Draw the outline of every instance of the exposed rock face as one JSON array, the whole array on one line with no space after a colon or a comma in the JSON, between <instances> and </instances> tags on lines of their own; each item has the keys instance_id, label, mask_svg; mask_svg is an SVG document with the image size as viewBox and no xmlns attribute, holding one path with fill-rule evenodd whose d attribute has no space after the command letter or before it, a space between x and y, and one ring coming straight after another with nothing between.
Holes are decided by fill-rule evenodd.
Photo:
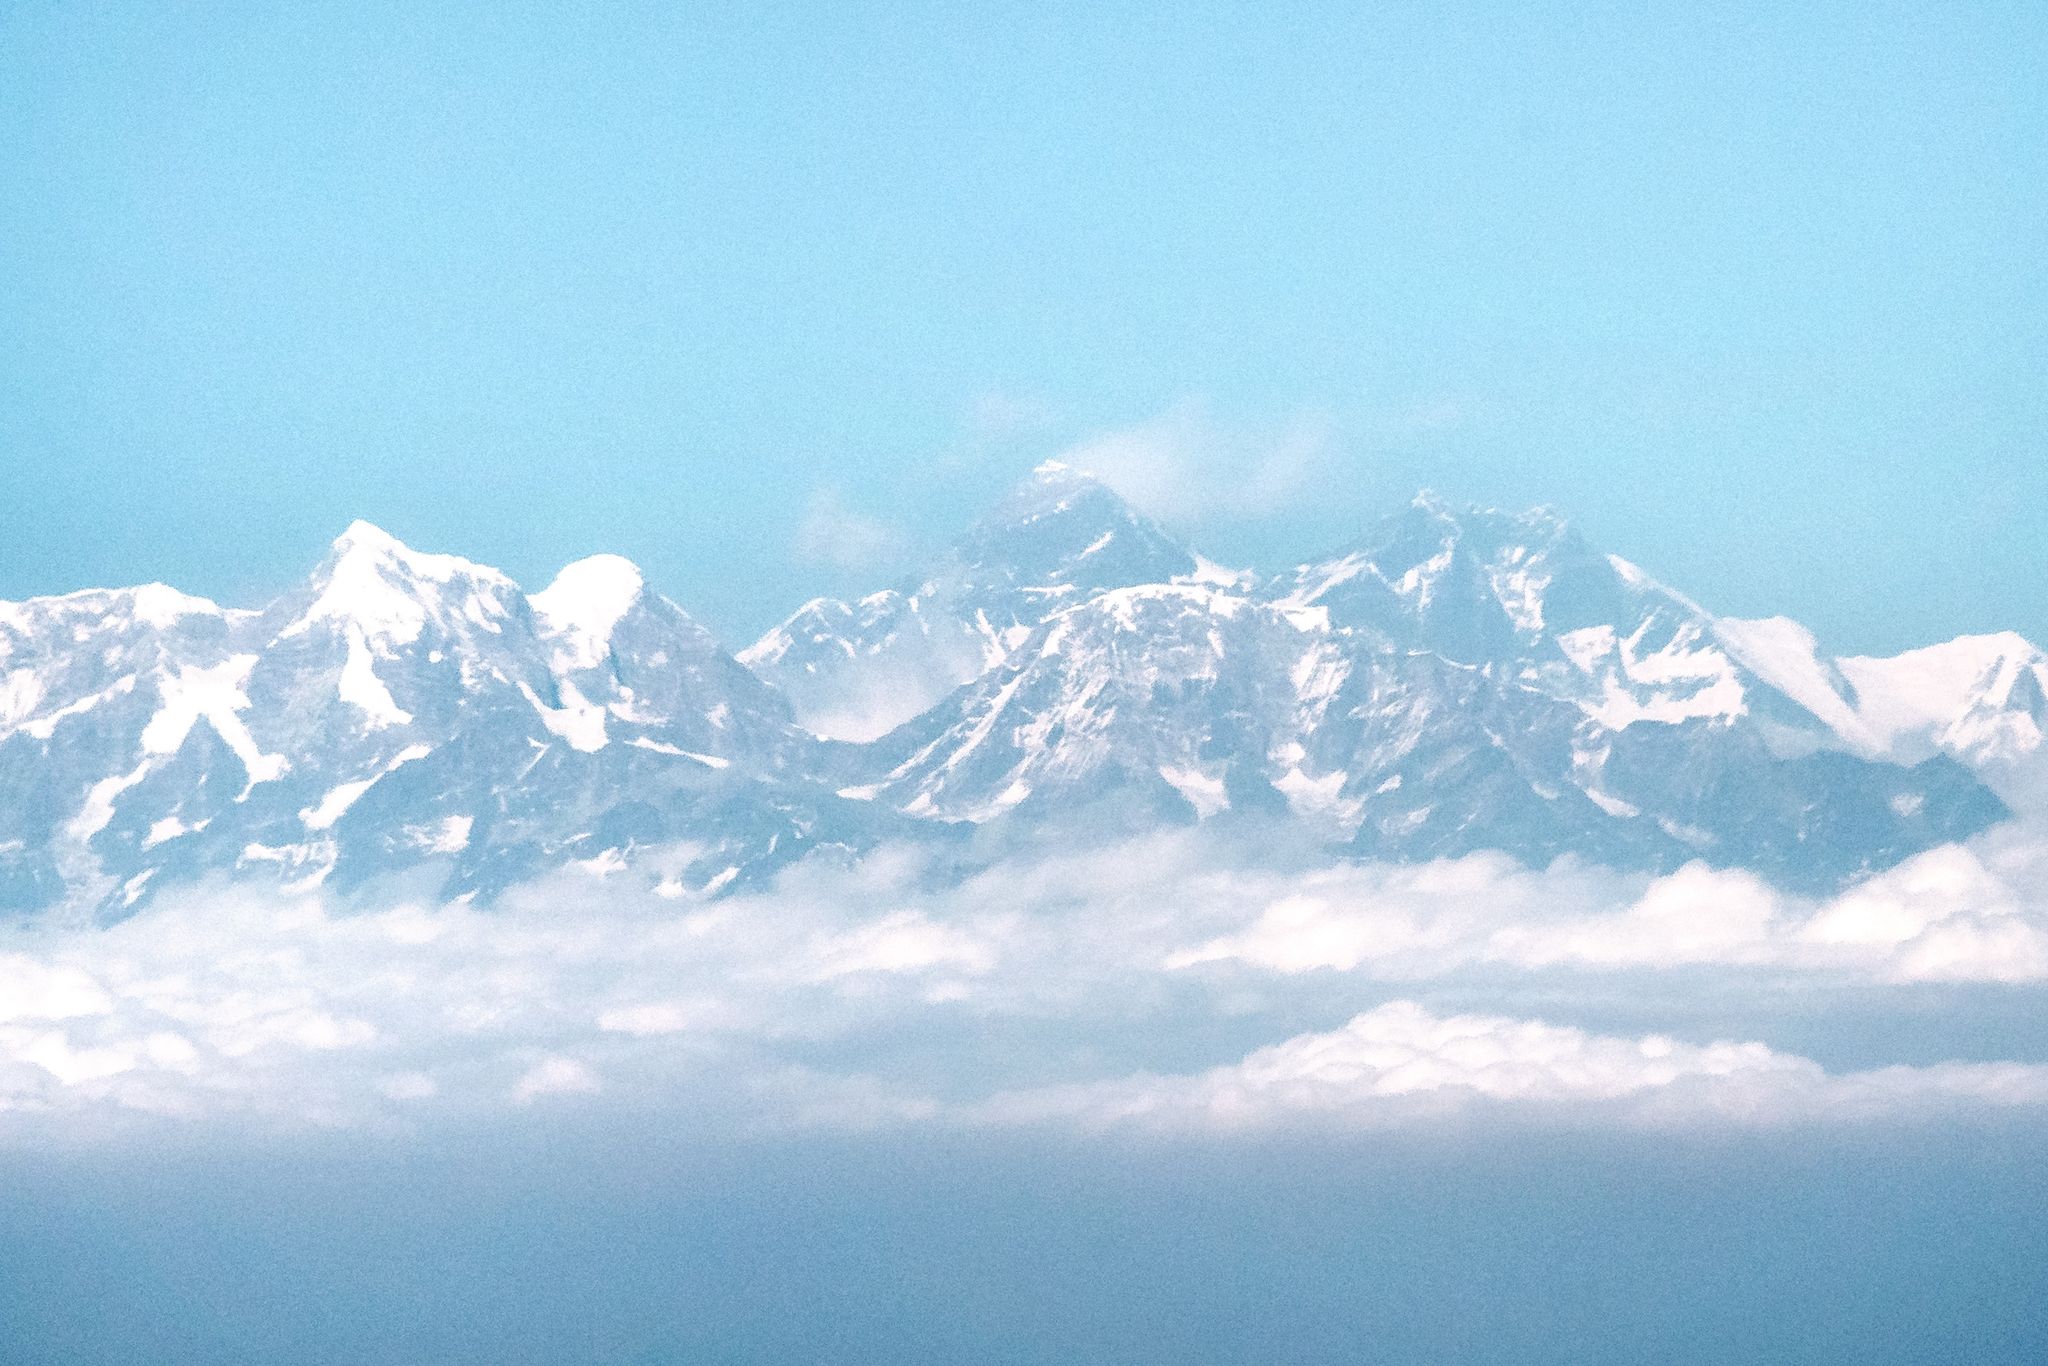
<instances>
[{"instance_id":1,"label":"exposed rock face","mask_svg":"<svg viewBox=\"0 0 2048 1366\"><path fill-rule=\"evenodd\" d=\"M1046 465L920 577L857 602L811 602L736 659L618 556L579 560L531 596L495 569L419 551L357 522L308 580L261 611L231 611L158 585L0 604L0 906L120 916L162 886L219 873L350 887L380 877L419 877L441 895L482 894L567 864L648 879L679 899L750 885L814 851L996 828L1010 834L1193 821L1266 821L1361 857L1418 859L1494 847L1539 864L1560 855L1661 870L1698 857L1800 886L1829 886L1992 824L2045 789L2048 658L2019 636L1967 637L1889 659L1828 659L1796 622L1720 620L1625 562L1596 552L1553 514L1457 509L1424 495L1342 553L1270 578L1218 570L1085 474Z\"/></svg>"}]
</instances>

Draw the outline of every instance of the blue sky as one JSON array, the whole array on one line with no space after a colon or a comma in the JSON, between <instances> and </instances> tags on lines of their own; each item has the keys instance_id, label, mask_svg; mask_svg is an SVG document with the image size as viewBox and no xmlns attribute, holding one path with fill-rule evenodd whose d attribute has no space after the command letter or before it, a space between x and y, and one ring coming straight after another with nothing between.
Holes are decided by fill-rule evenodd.
<instances>
[{"instance_id":1,"label":"blue sky","mask_svg":"<svg viewBox=\"0 0 2048 1366\"><path fill-rule=\"evenodd\" d=\"M0 597L157 577L232 601L258 601L304 572L351 517L503 566L534 587L575 555L618 550L737 644L811 592L874 586L936 544L1036 461L1077 445L1113 455L1159 509L1220 558L1277 565L1330 547L1422 484L1477 502L1558 504L1591 535L1723 612L1796 614L1841 650L1887 650L1971 629L2048 634L2048 395L2046 19L2036 5L1171 7L757 7L11 4L0 21ZM842 513L856 534L817 534Z\"/></svg>"}]
</instances>

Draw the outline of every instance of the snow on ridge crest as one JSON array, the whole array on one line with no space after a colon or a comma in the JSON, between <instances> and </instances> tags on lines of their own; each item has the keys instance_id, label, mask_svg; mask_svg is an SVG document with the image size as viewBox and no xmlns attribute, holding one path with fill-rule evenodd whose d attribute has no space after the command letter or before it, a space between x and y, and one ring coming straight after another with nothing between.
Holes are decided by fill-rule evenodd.
<instances>
[{"instance_id":1,"label":"snow on ridge crest","mask_svg":"<svg viewBox=\"0 0 2048 1366\"><path fill-rule=\"evenodd\" d=\"M495 634L506 611L505 599L518 591L510 578L498 570L452 555L417 552L371 523L357 519L333 542L329 557L314 577L320 589L312 604L278 635L281 640L301 635L320 622L354 624L374 643L408 644L417 639L429 620L458 617ZM469 591L452 601L443 593L466 584Z\"/></svg>"},{"instance_id":2,"label":"snow on ridge crest","mask_svg":"<svg viewBox=\"0 0 2048 1366\"><path fill-rule=\"evenodd\" d=\"M150 582L130 590L136 619L159 629L167 628L182 617L194 615L223 616L223 610L210 600L186 594L160 582Z\"/></svg>"},{"instance_id":3,"label":"snow on ridge crest","mask_svg":"<svg viewBox=\"0 0 2048 1366\"><path fill-rule=\"evenodd\" d=\"M224 617L228 611L210 599L188 594L163 583L154 581L130 587L81 589L62 594L37 596L10 602L0 602L0 626L28 630L32 611L50 611L111 614L110 605L125 601L134 620L158 629L167 629L186 616Z\"/></svg>"},{"instance_id":4,"label":"snow on ridge crest","mask_svg":"<svg viewBox=\"0 0 2048 1366\"><path fill-rule=\"evenodd\" d=\"M562 666L572 669L592 668L608 654L612 631L641 598L645 580L639 568L624 557L601 553L571 563L561 569L548 587L526 599L546 630L562 643Z\"/></svg>"},{"instance_id":5,"label":"snow on ridge crest","mask_svg":"<svg viewBox=\"0 0 2048 1366\"><path fill-rule=\"evenodd\" d=\"M200 601L152 585L33 616L29 649L0 666L0 732L31 765L57 726L103 727L119 741L84 757L66 777L75 860L102 859L109 875L177 870L248 847L341 851L362 867L395 865L409 848L474 849L459 876L487 887L501 850L554 859L612 840L653 841L640 800L665 801L656 834L754 840L746 803L756 767L797 795L768 818L759 867L787 857L790 839L859 849L899 817L1037 822L1102 799L1119 819L1299 819L1314 836L1390 857L1489 847L1578 852L1632 866L1724 840L1716 815L1670 774L1686 768L1758 791L1776 828L1792 828L1809 798L1776 767L1823 749L1902 764L1945 751L1973 768L2043 752L2048 660L2018 636L1968 638L1890 661L1833 660L1794 622L1717 620L1619 558L1598 554L1547 516L1441 507L1440 518L1398 513L1343 555L1274 575L1230 570L1195 554L1091 477L1053 461L924 576L850 603L816 598L738 657L791 699L754 708L753 684L622 556L579 558L530 595L499 572L454 556L418 554L367 521L352 523L314 576L265 611L163 631ZM1899 818L1841 860L1882 859L1994 816L1991 793L1885 771L1868 778L1869 807ZM1714 857L1799 872L1826 856L1758 840L1717 844ZM342 820L392 756L462 740ZM802 810L814 780L868 811ZM737 768L713 787L649 755ZM488 813L509 795L538 814L495 823ZM1856 744L1844 738L1889 707L1899 719ZM795 723L845 746L810 747L790 723ZM268 649L320 623L302 648ZM211 781L219 762L243 792Z\"/></svg>"}]
</instances>

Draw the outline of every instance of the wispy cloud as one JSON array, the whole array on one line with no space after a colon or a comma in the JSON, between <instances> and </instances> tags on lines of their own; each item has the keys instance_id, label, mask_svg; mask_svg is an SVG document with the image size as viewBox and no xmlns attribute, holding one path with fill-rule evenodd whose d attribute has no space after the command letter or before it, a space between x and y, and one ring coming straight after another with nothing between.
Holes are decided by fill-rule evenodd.
<instances>
[{"instance_id":1,"label":"wispy cloud","mask_svg":"<svg viewBox=\"0 0 2048 1366\"><path fill-rule=\"evenodd\" d=\"M1222 424L1199 401L1185 401L1142 423L1089 436L1060 455L1061 462L1094 473L1144 510L1171 522L1187 526L1261 518L1282 512L1306 497L1333 470L1336 453L1333 424L1325 417L1306 414L1266 429Z\"/></svg>"},{"instance_id":2,"label":"wispy cloud","mask_svg":"<svg viewBox=\"0 0 2048 1366\"><path fill-rule=\"evenodd\" d=\"M893 566L904 553L908 539L898 526L850 507L838 489L827 487L812 491L795 533L794 550L798 561L848 572L871 572Z\"/></svg>"}]
</instances>

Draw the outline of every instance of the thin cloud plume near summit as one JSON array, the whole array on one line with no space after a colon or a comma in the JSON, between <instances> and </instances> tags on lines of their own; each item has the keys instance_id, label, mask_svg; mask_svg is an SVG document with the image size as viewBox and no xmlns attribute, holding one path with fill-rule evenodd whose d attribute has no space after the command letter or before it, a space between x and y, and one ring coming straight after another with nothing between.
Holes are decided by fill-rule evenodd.
<instances>
[{"instance_id":1,"label":"thin cloud plume near summit","mask_svg":"<svg viewBox=\"0 0 2048 1366\"><path fill-rule=\"evenodd\" d=\"M0 1363L401 1363L2016 1362L2048 1359L2048 670L2038 234L2046 29L2033 11L1592 16L1567 5L1476 11L671 13L182 12L52 3L0 21L0 939Z\"/></svg>"}]
</instances>

